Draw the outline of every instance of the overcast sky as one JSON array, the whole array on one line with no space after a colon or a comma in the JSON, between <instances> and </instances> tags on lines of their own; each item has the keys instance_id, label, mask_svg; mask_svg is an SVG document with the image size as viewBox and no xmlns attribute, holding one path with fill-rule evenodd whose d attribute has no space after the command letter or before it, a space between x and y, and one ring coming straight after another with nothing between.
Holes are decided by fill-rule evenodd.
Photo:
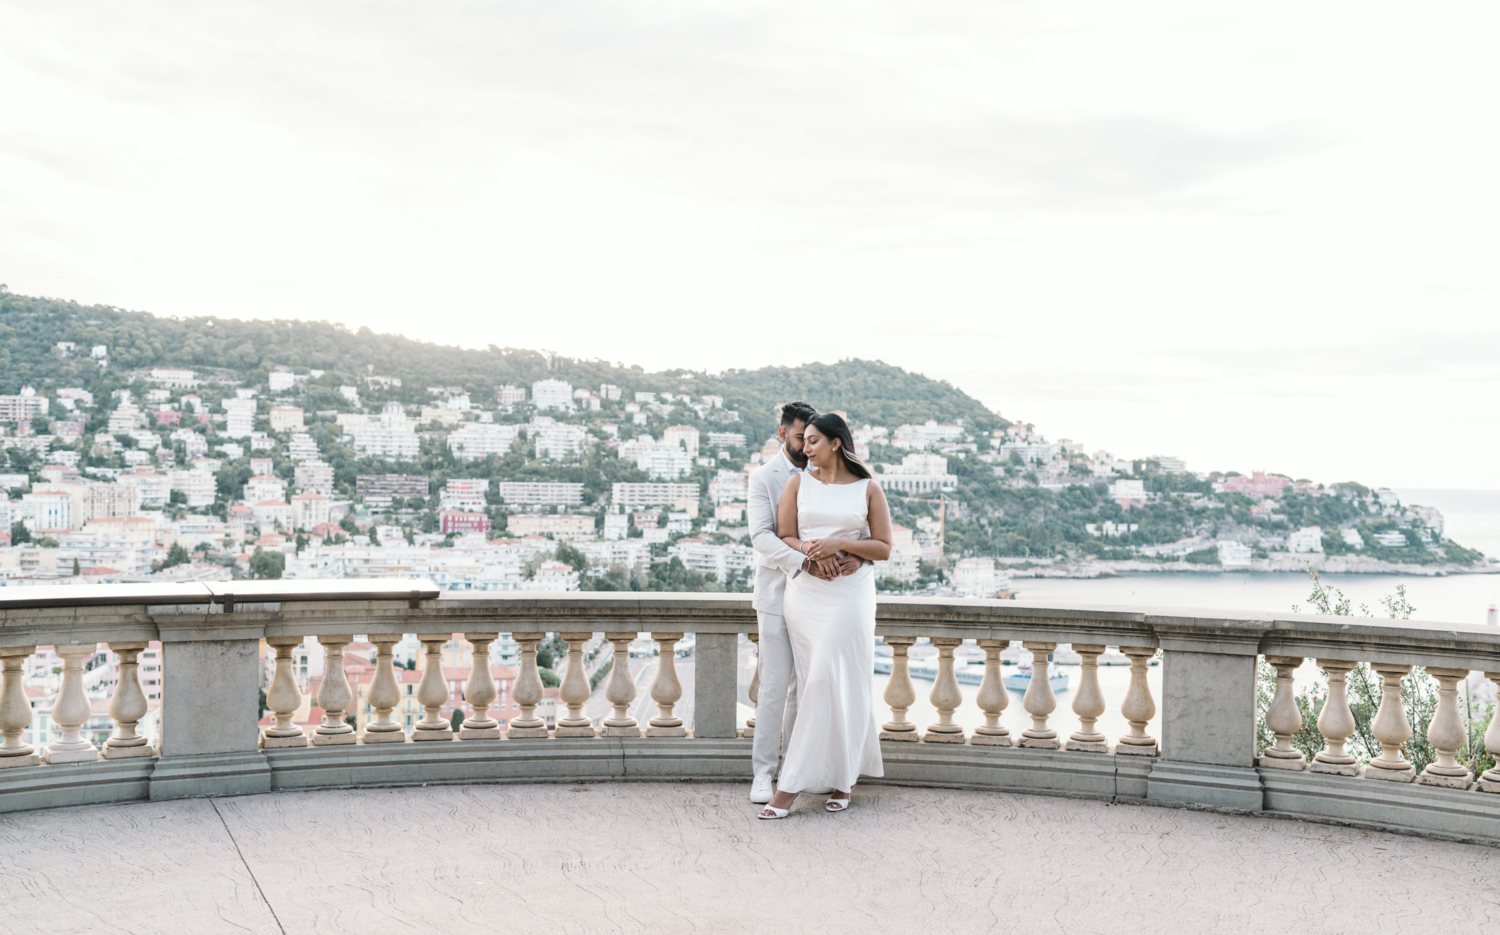
<instances>
[{"instance_id":1,"label":"overcast sky","mask_svg":"<svg viewBox=\"0 0 1500 935\"><path fill-rule=\"evenodd\" d=\"M1197 470L1275 470L1327 482L1349 479L1390 486L1500 488L1500 236L1494 4L1138 2L574 3L0 4L0 280L14 290L172 315L321 318L446 343L539 348L648 366L718 369L870 357L950 380L1008 417L1125 457L1175 453Z\"/></svg>"}]
</instances>

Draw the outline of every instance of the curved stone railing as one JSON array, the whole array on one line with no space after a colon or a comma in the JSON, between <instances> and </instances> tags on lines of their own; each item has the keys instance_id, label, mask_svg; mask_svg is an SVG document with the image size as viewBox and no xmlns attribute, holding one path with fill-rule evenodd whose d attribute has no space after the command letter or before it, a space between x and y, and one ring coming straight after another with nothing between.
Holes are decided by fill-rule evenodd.
<instances>
[{"instance_id":1,"label":"curved stone railing","mask_svg":"<svg viewBox=\"0 0 1500 935\"><path fill-rule=\"evenodd\" d=\"M314 581L4 589L0 598L0 811L77 804L308 788L419 783L635 779L748 780L752 722L736 723L739 635L756 640L756 617L744 595L606 593L441 595L426 581ZM1500 632L1485 627L1339 617L1035 606L1020 602L892 598L880 600L876 630L893 651L882 736L887 782L1035 792L1240 810L1500 842L1500 778L1496 771L1474 778L1454 758L1464 739L1454 685L1474 670L1500 684ZM474 666L463 692L468 714L457 732L438 714L450 698L438 661L443 644L461 633L482 660L499 633L509 633L522 650L514 697L522 713L503 727L488 711L498 696L487 665ZM1384 752L1363 768L1344 749L1355 725L1342 689L1344 675L1360 662L1370 662L1385 686L1372 729ZM1438 758L1419 775L1402 754L1411 733L1399 690L1400 678L1418 664L1439 680L1439 701L1428 735ZM22 682L23 661L40 646L54 646L63 668L49 742L35 750L21 739L33 717ZM1310 657L1328 674L1329 694L1317 725L1327 744L1309 764L1288 742L1303 725L1292 692L1293 671ZM99 750L80 732L92 713L82 668L101 643L120 656L119 679L108 708L114 731ZM406 633L418 636L430 662L415 695L427 714L408 731L390 715L400 702L391 651ZM310 635L324 647L323 723L307 731L292 722L303 698L292 670L292 650ZM341 654L358 633L376 645L376 673L367 698L374 714L361 732L344 723L352 700ZM1065 643L1083 658L1071 704L1081 727L1064 739L1049 723L1057 705L1046 677L1048 652ZM165 679L159 744L152 745L135 730L147 707L135 670L136 654L158 639L163 646ZM1033 653L1036 669L1021 703L1031 724L1014 734L1000 722L1009 698L1001 684L1000 653L1015 642ZM614 711L597 727L582 713L591 691L584 673L582 644L602 631L617 660L604 692ZM967 736L953 716L964 700L954 674L953 651L973 639L985 654L985 673L975 699L985 721ZM1098 687L1097 659L1115 646L1132 662L1129 688L1115 703L1129 730L1109 739L1095 725L1111 704ZM534 712L543 697L535 650L549 632L568 643L557 722L551 730ZM922 638L936 648L939 664L929 697L939 719L924 730L907 718L917 695L907 668L907 651ZM660 645L660 663L649 691L657 713L641 725L629 713L637 691L628 666L629 644L644 632ZM1256 755L1256 661L1263 656L1279 672L1267 721L1277 742ZM672 649L688 632L696 635L692 731L673 710L683 698ZM272 725L257 727L260 641L275 651L275 672L266 694ZM1153 698L1146 666L1161 654L1162 697ZM1491 726L1485 744L1500 755L1500 727ZM1147 731L1159 706L1161 737Z\"/></svg>"}]
</instances>

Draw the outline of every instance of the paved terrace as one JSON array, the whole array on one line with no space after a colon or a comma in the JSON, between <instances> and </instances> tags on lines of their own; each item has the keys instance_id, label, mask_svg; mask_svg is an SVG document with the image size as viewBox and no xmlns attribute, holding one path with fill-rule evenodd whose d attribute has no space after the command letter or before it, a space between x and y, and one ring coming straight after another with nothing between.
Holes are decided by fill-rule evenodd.
<instances>
[{"instance_id":1,"label":"paved terrace","mask_svg":"<svg viewBox=\"0 0 1500 935\"><path fill-rule=\"evenodd\" d=\"M757 822L742 783L596 783L584 785L465 785L305 792L81 807L0 815L0 931L8 933L327 933L858 932L1197 933L1500 932L1495 849L1487 847L1288 820L1034 795L871 786L859 789L851 813L828 816L812 796L784 822Z\"/></svg>"}]
</instances>

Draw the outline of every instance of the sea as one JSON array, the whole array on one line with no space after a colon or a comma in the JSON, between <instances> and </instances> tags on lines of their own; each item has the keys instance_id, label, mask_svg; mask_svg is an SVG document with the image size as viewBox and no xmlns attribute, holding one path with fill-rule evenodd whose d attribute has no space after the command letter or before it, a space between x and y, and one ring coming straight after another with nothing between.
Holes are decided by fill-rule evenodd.
<instances>
[{"instance_id":1,"label":"sea","mask_svg":"<svg viewBox=\"0 0 1500 935\"><path fill-rule=\"evenodd\" d=\"M1290 612L1295 605L1307 613L1311 581L1306 574L1240 573L1198 574L1150 573L1101 579L1015 579L1019 599L1026 602L1169 608L1209 608L1251 611ZM1407 599L1416 609L1411 619L1439 623L1486 624L1490 609L1500 604L1500 574L1457 574L1438 577L1387 575L1323 575L1324 585L1339 589L1352 599L1357 614L1363 602L1375 617L1384 615L1379 602L1404 585ZM1435 506L1445 514L1445 535L1466 546L1500 558L1500 491L1446 490L1400 490L1404 503ZM1108 706L1097 727L1113 740L1129 729L1118 709L1129 682L1128 667L1100 668L1098 677ZM1071 684L1060 694L1049 725L1064 739L1078 727L1078 719L1071 709L1079 667L1061 666ZM933 683L916 681L918 699L908 716L921 730L938 718L928 698ZM964 700L954 719L969 731L984 721L975 703L977 687L960 686ZM1007 692L1009 704L1000 721L1016 735L1029 724L1018 692ZM1148 682L1159 709L1147 729L1153 736L1160 737L1161 666L1148 669ZM890 676L875 675L877 713L883 721L890 713L881 700ZM1296 673L1299 684L1306 684L1316 675L1311 661Z\"/></svg>"}]
</instances>

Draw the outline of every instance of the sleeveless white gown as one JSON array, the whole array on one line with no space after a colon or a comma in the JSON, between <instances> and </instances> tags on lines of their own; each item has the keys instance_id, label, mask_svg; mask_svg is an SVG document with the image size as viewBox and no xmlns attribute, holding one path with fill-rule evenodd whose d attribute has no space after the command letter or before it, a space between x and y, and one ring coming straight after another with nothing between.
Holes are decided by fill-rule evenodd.
<instances>
[{"instance_id":1,"label":"sleeveless white gown","mask_svg":"<svg viewBox=\"0 0 1500 935\"><path fill-rule=\"evenodd\" d=\"M804 572L788 582L784 602L784 616L793 651L798 697L798 712L777 784L780 791L850 790L860 775L878 777L884 775L873 698L875 587L873 566L865 564L856 573L826 582ZM802 473L797 497L799 538L868 538L867 479L844 485L824 485L810 473Z\"/></svg>"}]
</instances>

